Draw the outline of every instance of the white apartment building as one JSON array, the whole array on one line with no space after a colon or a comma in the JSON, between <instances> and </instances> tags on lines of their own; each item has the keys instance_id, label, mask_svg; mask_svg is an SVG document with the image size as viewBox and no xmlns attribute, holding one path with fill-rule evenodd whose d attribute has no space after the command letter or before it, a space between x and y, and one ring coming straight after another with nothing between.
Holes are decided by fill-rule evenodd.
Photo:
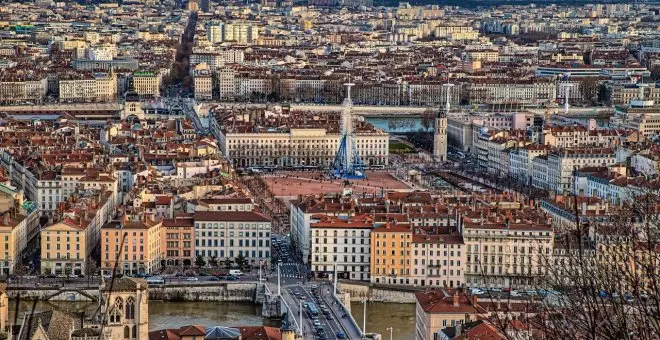
<instances>
[{"instance_id":1,"label":"white apartment building","mask_svg":"<svg viewBox=\"0 0 660 340\"><path fill-rule=\"evenodd\" d=\"M240 44L251 44L257 41L259 35L258 31L258 27L254 25L246 23L228 23L224 25L223 34L223 42L234 42Z\"/></svg>"},{"instance_id":2,"label":"white apartment building","mask_svg":"<svg viewBox=\"0 0 660 340\"><path fill-rule=\"evenodd\" d=\"M91 101L96 100L110 100L117 97L117 82L115 74L96 74L82 77L78 79L64 80L59 80L59 95L60 101L70 101L87 100Z\"/></svg>"},{"instance_id":3,"label":"white apartment building","mask_svg":"<svg viewBox=\"0 0 660 340\"><path fill-rule=\"evenodd\" d=\"M341 217L346 219L354 215L354 211L349 204L333 204L322 199L317 200L315 197L307 197L299 196L297 200L291 201L290 210L291 240L292 239L294 248L302 257L303 263L308 264L311 258L311 241L312 233L310 225L320 220L311 218L314 215L321 214L329 216Z\"/></svg>"},{"instance_id":4,"label":"white apartment building","mask_svg":"<svg viewBox=\"0 0 660 340\"><path fill-rule=\"evenodd\" d=\"M28 80L12 80L9 78L4 78L4 81L0 81L0 103L10 103L26 101L41 101L46 95L48 87L48 77L43 77L42 79Z\"/></svg>"},{"instance_id":5,"label":"white apartment building","mask_svg":"<svg viewBox=\"0 0 660 340\"><path fill-rule=\"evenodd\" d=\"M532 186L545 190L549 190L548 176L548 155L542 155L532 159L532 165L531 182Z\"/></svg>"},{"instance_id":6,"label":"white apartment building","mask_svg":"<svg viewBox=\"0 0 660 340\"><path fill-rule=\"evenodd\" d=\"M235 78L235 95L239 97L246 98L250 98L254 94L265 95L270 94L273 90L273 83L272 79L266 76L254 76L256 77L242 78Z\"/></svg>"},{"instance_id":7,"label":"white apartment building","mask_svg":"<svg viewBox=\"0 0 660 340\"><path fill-rule=\"evenodd\" d=\"M552 256L554 233L550 221L523 221L519 220L505 221L492 221L483 217L461 217L459 223L459 229L462 233L466 249L465 274L466 286L471 287L492 287L519 289L536 288L535 280L539 275L543 275L544 261Z\"/></svg>"},{"instance_id":8,"label":"white apartment building","mask_svg":"<svg viewBox=\"0 0 660 340\"><path fill-rule=\"evenodd\" d=\"M205 62L213 72L221 70L226 64L237 63L244 63L244 51L235 49L225 49L227 50L211 51L195 51L191 54L190 61L190 65L197 65Z\"/></svg>"},{"instance_id":9,"label":"white apartment building","mask_svg":"<svg viewBox=\"0 0 660 340\"><path fill-rule=\"evenodd\" d=\"M364 215L354 217L348 220L332 218L325 219L310 225L312 233L311 240L312 257L311 264L312 273L317 277L332 277L336 264L336 269L338 278L363 281L370 281L370 232L373 228L373 220L369 217Z\"/></svg>"},{"instance_id":10,"label":"white apartment building","mask_svg":"<svg viewBox=\"0 0 660 340\"><path fill-rule=\"evenodd\" d=\"M578 169L589 166L610 166L617 162L614 150L610 148L575 148L573 149L566 149L550 152L547 157L547 189L553 192L559 193L574 194L574 172Z\"/></svg>"},{"instance_id":11,"label":"white apartment building","mask_svg":"<svg viewBox=\"0 0 660 340\"><path fill-rule=\"evenodd\" d=\"M428 286L453 287L462 287L465 283L464 269L467 255L465 244L461 235L444 235L414 235L410 250L411 254L411 263L412 271L410 275L413 285Z\"/></svg>"},{"instance_id":12,"label":"white apartment building","mask_svg":"<svg viewBox=\"0 0 660 340\"><path fill-rule=\"evenodd\" d=\"M218 71L218 82L219 94L220 100L234 100L236 94L235 85L236 73L234 69L227 67L228 68L223 68Z\"/></svg>"},{"instance_id":13,"label":"white apartment building","mask_svg":"<svg viewBox=\"0 0 660 340\"><path fill-rule=\"evenodd\" d=\"M270 243L271 221L267 216L259 212L251 211L196 211L194 215L195 241L195 255L203 257L207 260L214 257L220 260L228 258L234 259L241 254L253 267L262 264L267 264L270 260Z\"/></svg>"},{"instance_id":14,"label":"white apartment building","mask_svg":"<svg viewBox=\"0 0 660 340\"><path fill-rule=\"evenodd\" d=\"M533 160L537 157L544 155L546 155L550 148L546 146L537 144L532 144L517 148L516 148L509 153L509 168L508 170L510 177L525 185L531 185L533 176Z\"/></svg>"},{"instance_id":15,"label":"white apartment building","mask_svg":"<svg viewBox=\"0 0 660 340\"><path fill-rule=\"evenodd\" d=\"M476 82L470 83L465 89L469 95L469 101L479 103L507 103L530 104L542 104L555 102L557 95L557 88L555 82L547 80L535 79L531 80L519 80L513 83L492 81Z\"/></svg>"}]
</instances>

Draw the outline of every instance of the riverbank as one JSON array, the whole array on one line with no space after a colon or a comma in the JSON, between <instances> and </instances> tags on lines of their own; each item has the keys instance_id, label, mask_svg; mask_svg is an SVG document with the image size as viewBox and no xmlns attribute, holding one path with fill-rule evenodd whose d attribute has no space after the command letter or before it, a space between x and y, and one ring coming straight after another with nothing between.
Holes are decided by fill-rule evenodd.
<instances>
[{"instance_id":1,"label":"riverbank","mask_svg":"<svg viewBox=\"0 0 660 340\"><path fill-rule=\"evenodd\" d=\"M195 284L173 284L149 287L149 299L152 300L181 302L186 301L205 301L228 302L255 302L257 282L227 282L217 283L213 283ZM99 294L99 287L79 288L64 287L60 288L44 287L8 287L7 294L10 299L52 301L92 302L98 300Z\"/></svg>"},{"instance_id":2,"label":"riverbank","mask_svg":"<svg viewBox=\"0 0 660 340\"><path fill-rule=\"evenodd\" d=\"M338 287L341 292L350 294L350 300L353 302L360 302L366 300L372 302L379 302L405 304L416 304L415 293L424 290L423 288L379 285L368 283L358 282L342 281L338 283Z\"/></svg>"}]
</instances>

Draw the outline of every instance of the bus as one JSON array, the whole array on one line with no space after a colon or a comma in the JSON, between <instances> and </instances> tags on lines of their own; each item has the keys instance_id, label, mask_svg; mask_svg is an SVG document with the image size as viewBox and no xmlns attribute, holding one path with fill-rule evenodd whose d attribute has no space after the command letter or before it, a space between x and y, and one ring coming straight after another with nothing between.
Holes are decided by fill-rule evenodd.
<instances>
[{"instance_id":1,"label":"bus","mask_svg":"<svg viewBox=\"0 0 660 340\"><path fill-rule=\"evenodd\" d=\"M311 302L308 302L307 305L307 309L309 313L313 316L318 316L319 311L318 310L315 305Z\"/></svg>"},{"instance_id":2,"label":"bus","mask_svg":"<svg viewBox=\"0 0 660 340\"><path fill-rule=\"evenodd\" d=\"M166 283L165 282L163 277L156 276L153 276L146 279L148 285L162 284Z\"/></svg>"}]
</instances>

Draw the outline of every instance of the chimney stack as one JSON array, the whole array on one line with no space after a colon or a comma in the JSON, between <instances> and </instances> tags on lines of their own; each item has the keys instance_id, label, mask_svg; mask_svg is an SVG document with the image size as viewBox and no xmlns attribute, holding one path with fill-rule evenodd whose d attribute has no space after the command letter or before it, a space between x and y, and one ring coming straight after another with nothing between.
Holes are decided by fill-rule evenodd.
<instances>
[{"instance_id":1,"label":"chimney stack","mask_svg":"<svg viewBox=\"0 0 660 340\"><path fill-rule=\"evenodd\" d=\"M460 297L458 293L459 292L455 292L453 296L453 306L455 307L459 307L460 303Z\"/></svg>"}]
</instances>

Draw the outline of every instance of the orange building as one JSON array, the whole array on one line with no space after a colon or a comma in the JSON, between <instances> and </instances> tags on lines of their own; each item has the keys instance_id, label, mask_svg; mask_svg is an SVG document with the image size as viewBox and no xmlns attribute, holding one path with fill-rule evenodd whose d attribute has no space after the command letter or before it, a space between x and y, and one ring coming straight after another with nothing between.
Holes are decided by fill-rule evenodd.
<instances>
[{"instance_id":1,"label":"orange building","mask_svg":"<svg viewBox=\"0 0 660 340\"><path fill-rule=\"evenodd\" d=\"M407 225L395 225L391 227L389 223L383 227L375 228L371 233L371 282L377 283L398 284L410 284L409 280L411 268L411 256L410 251L412 236L411 226Z\"/></svg>"},{"instance_id":2,"label":"orange building","mask_svg":"<svg viewBox=\"0 0 660 340\"><path fill-rule=\"evenodd\" d=\"M148 274L160 268L161 264L161 232L162 222L147 219L141 220L132 220L125 218L122 222L115 221L107 223L101 227L101 269L104 274L111 274L116 265L116 273L131 274Z\"/></svg>"},{"instance_id":3,"label":"orange building","mask_svg":"<svg viewBox=\"0 0 660 340\"><path fill-rule=\"evenodd\" d=\"M161 230L161 248L163 251L162 265L173 266L188 266L193 264L195 255L194 252L194 214L178 214L175 218L163 220L163 224Z\"/></svg>"}]
</instances>

